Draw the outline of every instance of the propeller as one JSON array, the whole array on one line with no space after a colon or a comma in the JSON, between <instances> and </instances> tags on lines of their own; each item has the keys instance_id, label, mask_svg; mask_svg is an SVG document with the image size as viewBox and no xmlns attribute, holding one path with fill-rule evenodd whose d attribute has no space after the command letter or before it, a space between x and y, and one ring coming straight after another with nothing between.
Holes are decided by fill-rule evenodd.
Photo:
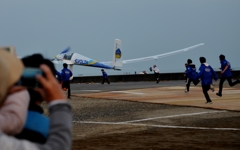
<instances>
[{"instance_id":1,"label":"propeller","mask_svg":"<svg viewBox=\"0 0 240 150\"><path fill-rule=\"evenodd\" d=\"M68 47L59 54L61 54L68 53L70 50L71 49L70 46Z\"/></svg>"},{"instance_id":2,"label":"propeller","mask_svg":"<svg viewBox=\"0 0 240 150\"><path fill-rule=\"evenodd\" d=\"M62 51L62 52L55 56L56 57L50 60L54 61L59 61L55 58L60 57L62 57L63 54L67 53L71 50L70 46L68 47Z\"/></svg>"}]
</instances>

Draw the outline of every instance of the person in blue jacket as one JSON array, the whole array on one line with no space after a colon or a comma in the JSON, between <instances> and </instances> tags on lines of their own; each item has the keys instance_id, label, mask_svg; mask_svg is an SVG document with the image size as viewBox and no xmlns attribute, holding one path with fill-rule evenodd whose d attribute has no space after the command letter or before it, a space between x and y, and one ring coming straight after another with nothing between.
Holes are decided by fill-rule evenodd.
<instances>
[{"instance_id":1,"label":"person in blue jacket","mask_svg":"<svg viewBox=\"0 0 240 150\"><path fill-rule=\"evenodd\" d=\"M222 53L219 57L221 65L221 68L219 69L223 70L221 72L221 77L219 85L219 90L217 94L216 92L216 95L221 97L222 95L222 90L224 81L227 79L228 82L231 87L237 84L238 83L240 83L240 82L239 80L234 81L236 82L232 82L232 78L231 67L230 63L226 60L224 55Z\"/></svg>"},{"instance_id":2,"label":"person in blue jacket","mask_svg":"<svg viewBox=\"0 0 240 150\"><path fill-rule=\"evenodd\" d=\"M56 77L60 84L62 82L61 75L61 73L56 70L55 69L56 75L58 77Z\"/></svg>"},{"instance_id":3,"label":"person in blue jacket","mask_svg":"<svg viewBox=\"0 0 240 150\"><path fill-rule=\"evenodd\" d=\"M61 71L62 86L63 90L64 88L68 89L68 97L69 99L71 95L70 82L70 78L72 75L71 69L70 71L67 67L69 66L65 63L63 65L62 73Z\"/></svg>"},{"instance_id":4,"label":"person in blue jacket","mask_svg":"<svg viewBox=\"0 0 240 150\"><path fill-rule=\"evenodd\" d=\"M201 78L202 90L205 97L207 101L206 104L208 103L212 104L212 102L208 94L208 90L211 89L212 81L212 79L213 77L216 82L218 78L212 67L208 64L206 63L206 59L205 57L201 57L199 58L201 65L199 69L199 71L196 77L196 79L197 79Z\"/></svg>"},{"instance_id":5,"label":"person in blue jacket","mask_svg":"<svg viewBox=\"0 0 240 150\"><path fill-rule=\"evenodd\" d=\"M103 85L105 81L106 80L109 85L111 83L109 82L107 73L103 70L105 69L101 69L103 78L102 83Z\"/></svg>"},{"instance_id":6,"label":"person in blue jacket","mask_svg":"<svg viewBox=\"0 0 240 150\"><path fill-rule=\"evenodd\" d=\"M195 86L201 81L197 80L196 79L196 74L197 76L196 68L194 64L192 64L192 60L190 59L188 59L187 62L186 70L185 73L187 77L186 86L185 93L189 92L189 90L191 82L193 82Z\"/></svg>"}]
</instances>

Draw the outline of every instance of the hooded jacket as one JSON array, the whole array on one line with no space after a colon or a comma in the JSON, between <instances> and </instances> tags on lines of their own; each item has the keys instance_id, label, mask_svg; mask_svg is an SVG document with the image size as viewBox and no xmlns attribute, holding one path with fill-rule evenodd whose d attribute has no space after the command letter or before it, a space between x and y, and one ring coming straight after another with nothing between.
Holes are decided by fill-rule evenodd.
<instances>
[{"instance_id":1,"label":"hooded jacket","mask_svg":"<svg viewBox=\"0 0 240 150\"><path fill-rule=\"evenodd\" d=\"M196 79L202 78L201 79L202 86L203 85L208 85L212 84L212 78L214 77L215 80L219 79L218 78L216 74L212 68L211 66L206 63L205 63L201 64L201 65L199 69L199 72L196 77Z\"/></svg>"},{"instance_id":2,"label":"hooded jacket","mask_svg":"<svg viewBox=\"0 0 240 150\"><path fill-rule=\"evenodd\" d=\"M187 64L186 71L186 76L190 79L195 79L197 74L195 64L189 64L188 66Z\"/></svg>"}]
</instances>

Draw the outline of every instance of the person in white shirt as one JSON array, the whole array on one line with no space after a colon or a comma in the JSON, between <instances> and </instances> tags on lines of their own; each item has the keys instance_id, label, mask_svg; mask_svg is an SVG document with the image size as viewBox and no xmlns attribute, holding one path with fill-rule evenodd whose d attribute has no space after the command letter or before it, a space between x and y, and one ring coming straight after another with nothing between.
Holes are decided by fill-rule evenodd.
<instances>
[{"instance_id":1,"label":"person in white shirt","mask_svg":"<svg viewBox=\"0 0 240 150\"><path fill-rule=\"evenodd\" d=\"M157 65L153 65L153 69L151 69L155 72L154 73L156 79L156 83L159 83L160 79L159 76L160 76L159 72L160 73L159 69L155 66Z\"/></svg>"}]
</instances>

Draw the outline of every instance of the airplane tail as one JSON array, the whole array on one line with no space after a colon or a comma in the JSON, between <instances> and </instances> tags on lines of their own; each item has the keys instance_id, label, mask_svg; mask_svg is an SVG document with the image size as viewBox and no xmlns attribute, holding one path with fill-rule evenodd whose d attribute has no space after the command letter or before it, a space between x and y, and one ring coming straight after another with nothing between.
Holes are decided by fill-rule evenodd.
<instances>
[{"instance_id":1,"label":"airplane tail","mask_svg":"<svg viewBox=\"0 0 240 150\"><path fill-rule=\"evenodd\" d=\"M122 62L120 62L120 61L122 57L122 41L119 39L115 39L114 46L113 58L112 65L115 67L122 67Z\"/></svg>"}]
</instances>

